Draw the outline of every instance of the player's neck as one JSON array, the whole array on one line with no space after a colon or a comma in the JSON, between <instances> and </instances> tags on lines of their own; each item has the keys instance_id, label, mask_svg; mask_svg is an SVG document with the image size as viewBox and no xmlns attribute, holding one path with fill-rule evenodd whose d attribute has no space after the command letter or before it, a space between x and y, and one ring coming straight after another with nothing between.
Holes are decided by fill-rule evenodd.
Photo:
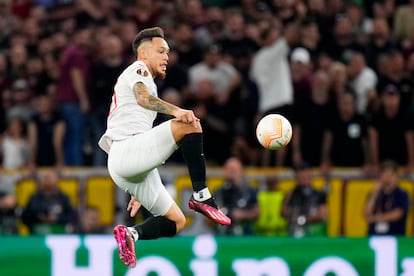
<instances>
[{"instance_id":1,"label":"player's neck","mask_svg":"<svg viewBox=\"0 0 414 276\"><path fill-rule=\"evenodd\" d=\"M156 74L155 73L150 67L144 60L138 58L137 61L140 61L144 63L148 70L151 75L151 76L154 80L156 78Z\"/></svg>"}]
</instances>

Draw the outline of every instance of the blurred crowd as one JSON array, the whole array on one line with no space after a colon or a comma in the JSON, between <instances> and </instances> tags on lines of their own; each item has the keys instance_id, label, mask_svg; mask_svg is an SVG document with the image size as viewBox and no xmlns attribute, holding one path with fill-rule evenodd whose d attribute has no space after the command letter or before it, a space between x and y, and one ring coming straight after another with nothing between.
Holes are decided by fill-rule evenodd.
<instances>
[{"instance_id":1,"label":"blurred crowd","mask_svg":"<svg viewBox=\"0 0 414 276\"><path fill-rule=\"evenodd\" d=\"M360 229L357 235L381 235L412 236L412 215L409 210L412 203L412 191L405 186L400 186L400 178L398 165L395 161L387 160L381 163L379 173L372 186L363 198L363 202L358 202L359 199L349 200L352 208L341 206L342 217L336 218L338 210L334 210L334 204L339 205L331 192L332 184L329 179L325 179L322 186L317 184L317 178L309 164L304 162L294 167L294 175L289 188L274 174L268 175L264 181L248 179L243 161L235 157L229 157L223 165L223 182L213 193L218 205L224 213L232 219L232 224L227 226L213 224L203 216L195 213L186 207L186 191L176 195L181 201L183 210L188 220L188 227L180 234L185 235L196 235L208 233L219 235L242 236L252 235L302 237L352 236L346 226L346 212L351 212L348 216L359 219L352 220L351 226ZM103 223L101 219L107 214L95 206L88 204L82 207L67 194L59 183L60 177L54 170L46 170L36 177L37 189L27 198L27 203L22 206L14 196L0 191L0 235L27 234L37 235L54 234L109 234L116 223L133 223L147 219L151 214L142 206L136 217L131 218L125 208L127 200L122 207L112 207L124 209L119 216L109 223ZM341 229L335 229L338 221ZM340 197L350 197L349 193Z\"/></svg>"},{"instance_id":2,"label":"blurred crowd","mask_svg":"<svg viewBox=\"0 0 414 276\"><path fill-rule=\"evenodd\" d=\"M322 187L315 184L316 177L308 163L302 163L294 166L294 184L288 189L284 188L281 180L275 175L269 175L264 183L252 183L247 176L243 165L240 159L231 156L225 163L223 167L224 184L213 193L219 206L232 220L232 224L227 226L205 225L197 222L198 218L193 218L190 229L184 229L184 234L197 234L207 232L223 235L256 235L300 237L320 237L341 235L352 236L349 231L343 229L348 228L343 223L347 220L340 217L342 230L335 233L335 211L333 205L336 200L331 196L332 184L330 180L324 180ZM399 187L400 179L397 162L386 160L380 166L378 175L373 186L359 204L356 198L350 203L352 207L346 211L344 205L342 216L346 216L345 212L350 212L350 217L354 218L349 227L359 228L358 236L371 235L382 235L411 236L411 227L412 219L409 214L409 210L412 203L409 192L404 188Z\"/></svg>"},{"instance_id":3,"label":"blurred crowd","mask_svg":"<svg viewBox=\"0 0 414 276\"><path fill-rule=\"evenodd\" d=\"M0 0L0 168L7 170L27 169L34 173L38 167L54 167L58 172L66 166L105 166L107 157L96 145L104 130L114 84L119 73L134 60L131 44L138 31L146 27L161 26L171 48L166 79L157 81L160 97L179 106L193 109L203 124L206 159L209 165L224 165L230 156L236 157L243 166L277 166L298 167L305 163L327 174L334 167L357 168L368 175L377 175L384 160L392 160L407 173L414 169L414 0L408 0L237 0ZM267 113L281 113L290 120L294 128L292 141L285 149L274 152L263 150L255 139L255 127L259 119ZM169 163L183 163L181 154L174 154ZM236 213L241 216L255 217L258 213L254 210L248 214ZM13 206L13 200L4 196L6 205ZM164 115L159 115L157 123L169 119Z\"/></svg>"}]
</instances>

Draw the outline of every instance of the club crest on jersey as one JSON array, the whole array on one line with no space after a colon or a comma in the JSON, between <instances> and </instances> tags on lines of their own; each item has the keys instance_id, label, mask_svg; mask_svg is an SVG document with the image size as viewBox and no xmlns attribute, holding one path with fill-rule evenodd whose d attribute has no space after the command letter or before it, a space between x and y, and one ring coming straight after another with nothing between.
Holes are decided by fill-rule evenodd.
<instances>
[{"instance_id":1,"label":"club crest on jersey","mask_svg":"<svg viewBox=\"0 0 414 276\"><path fill-rule=\"evenodd\" d=\"M146 70L142 69L137 69L137 71L136 71L138 75L140 75L146 77L148 76L148 72Z\"/></svg>"}]
</instances>

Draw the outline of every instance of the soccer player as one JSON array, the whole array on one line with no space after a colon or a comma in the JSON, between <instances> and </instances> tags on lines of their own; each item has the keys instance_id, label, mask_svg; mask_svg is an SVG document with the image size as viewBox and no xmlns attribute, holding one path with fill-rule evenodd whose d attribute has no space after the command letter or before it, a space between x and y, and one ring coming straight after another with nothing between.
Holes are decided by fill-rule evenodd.
<instances>
[{"instance_id":1,"label":"soccer player","mask_svg":"<svg viewBox=\"0 0 414 276\"><path fill-rule=\"evenodd\" d=\"M168 59L169 47L164 37L163 29L157 27L142 30L137 35L133 43L133 50L137 60L125 69L119 77L115 86L107 122L107 129L98 144L108 155L108 170L111 177L120 188L132 196L127 209L133 217L141 205L154 215L140 224L130 227L119 225L114 228L114 235L118 245L119 256L125 265L132 267L136 266L135 243L138 239L147 240L174 236L185 227L185 216L164 187L161 180L157 167L163 164L170 156L180 146L188 168L194 191L188 206L195 211L220 224L227 225L231 223L230 219L219 210L206 184L206 171L203 151L202 128L199 120L191 110L185 110L164 101L157 97L157 88L154 82L155 77L165 78ZM169 120L153 128L153 122L158 112L171 115L176 119Z\"/></svg>"}]
</instances>

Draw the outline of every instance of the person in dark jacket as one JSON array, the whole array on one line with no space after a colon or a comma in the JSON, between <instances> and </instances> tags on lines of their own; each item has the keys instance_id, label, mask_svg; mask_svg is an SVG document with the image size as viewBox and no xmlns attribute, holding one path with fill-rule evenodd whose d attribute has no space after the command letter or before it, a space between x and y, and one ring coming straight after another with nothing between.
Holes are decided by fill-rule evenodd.
<instances>
[{"instance_id":1,"label":"person in dark jacket","mask_svg":"<svg viewBox=\"0 0 414 276\"><path fill-rule=\"evenodd\" d=\"M367 201L364 212L367 220L369 224L368 235L404 235L405 233L407 220L407 215L409 207L409 198L407 192L398 187L398 168L397 163L387 160L382 163L379 179L376 184L376 186Z\"/></svg>"},{"instance_id":2,"label":"person in dark jacket","mask_svg":"<svg viewBox=\"0 0 414 276\"><path fill-rule=\"evenodd\" d=\"M77 219L77 213L75 209L72 205L68 196L61 191L58 186L58 175L53 171L49 171L41 176L38 191L32 195L24 209L21 216L23 223L27 225L31 234L63 233L71 232L71 230Z\"/></svg>"}]
</instances>

